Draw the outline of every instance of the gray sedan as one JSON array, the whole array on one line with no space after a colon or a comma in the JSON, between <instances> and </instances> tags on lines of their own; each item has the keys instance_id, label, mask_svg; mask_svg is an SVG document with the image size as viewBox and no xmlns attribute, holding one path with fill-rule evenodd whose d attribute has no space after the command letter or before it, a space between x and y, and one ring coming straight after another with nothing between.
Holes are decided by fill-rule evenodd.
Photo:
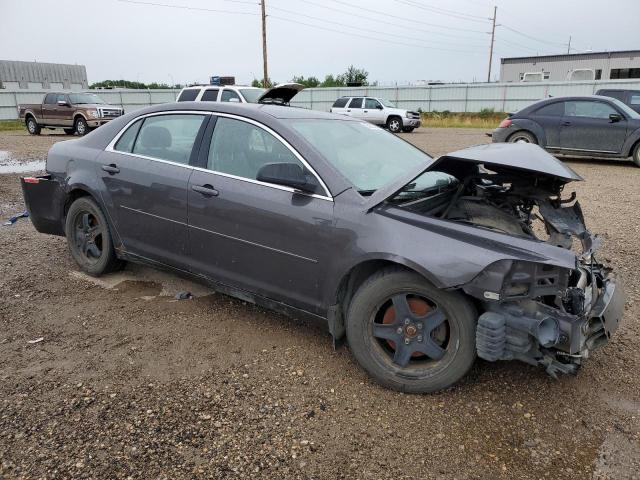
<instances>
[{"instance_id":1,"label":"gray sedan","mask_svg":"<svg viewBox=\"0 0 640 480\"><path fill-rule=\"evenodd\" d=\"M617 158L632 158L636 165L640 167L640 115L625 104L616 99L602 96L587 96L583 97L555 97L537 102L503 120L497 129L492 132L493 142L522 142L538 144L552 153Z\"/></svg>"},{"instance_id":2,"label":"gray sedan","mask_svg":"<svg viewBox=\"0 0 640 480\"><path fill-rule=\"evenodd\" d=\"M608 342L623 314L624 294L608 270L595 259L599 240L586 229L579 204L562 191L581 177L535 145L483 145L435 159L393 135L370 124L347 117L276 106L184 102L147 108L122 116L84 138L54 144L47 157L47 176L22 178L23 191L33 224L40 232L66 236L71 254L81 269L95 276L124 267L126 261L141 262L200 279L219 291L293 316L326 322L336 344L346 338L354 357L375 380L388 387L410 392L430 392L449 387L463 377L478 356L489 361L516 359L545 368L549 374L574 373L591 350Z\"/></svg>"}]
</instances>

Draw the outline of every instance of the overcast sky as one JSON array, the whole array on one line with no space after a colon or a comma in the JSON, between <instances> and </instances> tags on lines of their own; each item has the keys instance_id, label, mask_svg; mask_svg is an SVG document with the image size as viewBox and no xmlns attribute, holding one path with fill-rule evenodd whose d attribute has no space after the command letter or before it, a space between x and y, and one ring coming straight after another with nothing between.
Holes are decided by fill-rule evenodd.
<instances>
[{"instance_id":1,"label":"overcast sky","mask_svg":"<svg viewBox=\"0 0 640 480\"><path fill-rule=\"evenodd\" d=\"M640 0L447 0L266 0L269 67L269 77L280 82L289 80L295 75L324 77L327 73L341 73L351 64L370 71L370 79L385 84L414 82L418 80L486 81L492 13L494 4L498 6L495 55L492 79L498 79L500 56L521 56L566 52L568 40L572 35L572 51L640 49L640 36L637 23L640 13ZM262 55L259 0L0 0L0 59L85 64L90 82L119 78L170 83L206 82L211 75L235 75L239 84L262 76Z\"/></svg>"}]
</instances>

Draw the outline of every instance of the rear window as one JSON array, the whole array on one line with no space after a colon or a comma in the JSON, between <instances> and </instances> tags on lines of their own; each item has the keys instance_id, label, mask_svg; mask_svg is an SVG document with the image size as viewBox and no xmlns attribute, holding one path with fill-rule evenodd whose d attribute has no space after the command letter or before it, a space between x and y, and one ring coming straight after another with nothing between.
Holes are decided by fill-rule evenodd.
<instances>
[{"instance_id":1,"label":"rear window","mask_svg":"<svg viewBox=\"0 0 640 480\"><path fill-rule=\"evenodd\" d=\"M344 108L346 105L349 99L350 98L338 98L334 103L332 107L337 108Z\"/></svg>"},{"instance_id":2,"label":"rear window","mask_svg":"<svg viewBox=\"0 0 640 480\"><path fill-rule=\"evenodd\" d=\"M200 90L198 89L186 89L181 92L177 101L179 102L186 101L194 101L198 95L198 94Z\"/></svg>"}]
</instances>

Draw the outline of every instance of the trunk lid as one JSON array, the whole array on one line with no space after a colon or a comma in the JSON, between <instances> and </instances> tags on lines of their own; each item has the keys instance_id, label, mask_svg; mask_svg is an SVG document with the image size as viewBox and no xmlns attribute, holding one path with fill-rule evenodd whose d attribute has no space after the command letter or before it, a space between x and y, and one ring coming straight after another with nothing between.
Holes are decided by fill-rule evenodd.
<instances>
[{"instance_id":1,"label":"trunk lid","mask_svg":"<svg viewBox=\"0 0 640 480\"><path fill-rule=\"evenodd\" d=\"M289 104L290 100L302 90L306 87L304 85L297 83L283 83L275 86L269 89L258 99L258 103L269 104L285 105Z\"/></svg>"}]
</instances>

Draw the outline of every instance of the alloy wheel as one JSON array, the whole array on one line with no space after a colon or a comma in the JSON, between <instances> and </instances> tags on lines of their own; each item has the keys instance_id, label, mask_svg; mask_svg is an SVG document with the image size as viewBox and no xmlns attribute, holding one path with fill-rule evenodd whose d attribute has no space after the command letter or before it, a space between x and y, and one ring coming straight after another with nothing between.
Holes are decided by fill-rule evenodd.
<instances>
[{"instance_id":1,"label":"alloy wheel","mask_svg":"<svg viewBox=\"0 0 640 480\"><path fill-rule=\"evenodd\" d=\"M102 255L103 251L103 243L104 227L100 223L97 217L90 212L82 211L76 217L74 223L74 244L78 253L90 264L96 263Z\"/></svg>"}]
</instances>

